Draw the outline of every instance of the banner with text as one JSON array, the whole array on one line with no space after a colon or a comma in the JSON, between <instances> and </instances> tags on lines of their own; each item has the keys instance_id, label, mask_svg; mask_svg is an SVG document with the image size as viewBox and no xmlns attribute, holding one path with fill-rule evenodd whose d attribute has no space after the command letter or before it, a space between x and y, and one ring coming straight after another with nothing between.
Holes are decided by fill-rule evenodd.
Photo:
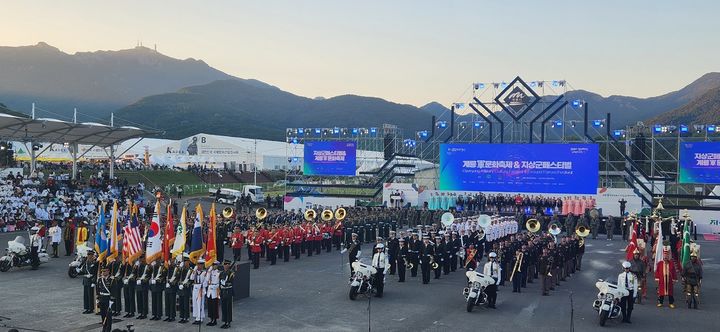
<instances>
[{"instance_id":1,"label":"banner with text","mask_svg":"<svg viewBox=\"0 0 720 332\"><path fill-rule=\"evenodd\" d=\"M544 193L579 194L596 194L598 186L598 145L594 144L442 144L440 151L440 190L462 190L525 193L539 192Z\"/></svg>"},{"instance_id":2,"label":"banner with text","mask_svg":"<svg viewBox=\"0 0 720 332\"><path fill-rule=\"evenodd\" d=\"M687 142L680 144L679 159L679 183L692 183L715 184L720 184L720 142Z\"/></svg>"},{"instance_id":3,"label":"banner with text","mask_svg":"<svg viewBox=\"0 0 720 332\"><path fill-rule=\"evenodd\" d=\"M304 175L333 175L352 176L356 174L356 143L347 141L318 141L316 142L305 142L304 147L304 162L303 167Z\"/></svg>"}]
</instances>

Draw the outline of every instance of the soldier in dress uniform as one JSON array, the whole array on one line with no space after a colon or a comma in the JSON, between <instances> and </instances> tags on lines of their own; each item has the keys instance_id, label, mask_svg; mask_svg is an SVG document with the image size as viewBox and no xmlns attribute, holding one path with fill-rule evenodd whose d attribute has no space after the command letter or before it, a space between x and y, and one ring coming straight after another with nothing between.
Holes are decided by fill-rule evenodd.
<instances>
[{"instance_id":1,"label":"soldier in dress uniform","mask_svg":"<svg viewBox=\"0 0 720 332\"><path fill-rule=\"evenodd\" d=\"M127 318L134 317L135 313L135 279L138 275L136 268L128 259L123 265L123 292L125 304L125 310L126 314L122 317Z\"/></svg>"},{"instance_id":2,"label":"soldier in dress uniform","mask_svg":"<svg viewBox=\"0 0 720 332\"><path fill-rule=\"evenodd\" d=\"M411 270L411 277L417 277L417 273L420 263L420 252L422 248L423 244L419 239L418 233L412 233L412 236L408 244L408 248L409 258L410 262L413 264L413 268Z\"/></svg>"},{"instance_id":3,"label":"soldier in dress uniform","mask_svg":"<svg viewBox=\"0 0 720 332\"><path fill-rule=\"evenodd\" d=\"M430 281L430 272L431 268L430 264L431 258L434 254L434 246L430 242L430 237L427 235L423 237L423 241L420 245L419 251L420 255L420 263L422 271L422 283L427 285Z\"/></svg>"},{"instance_id":4,"label":"soldier in dress uniform","mask_svg":"<svg viewBox=\"0 0 720 332\"><path fill-rule=\"evenodd\" d=\"M111 296L111 291L113 280L111 279L109 267L106 265L101 268L101 274L97 281L97 299L100 311L102 330L104 332L108 332L112 331L112 311L110 307L115 298Z\"/></svg>"},{"instance_id":5,"label":"soldier in dress uniform","mask_svg":"<svg viewBox=\"0 0 720 332\"><path fill-rule=\"evenodd\" d=\"M200 258L191 273L191 278L193 286L192 295L192 304L193 316L195 320L192 325L201 325L205 317L205 295L208 284L208 275L205 269L205 263L204 259Z\"/></svg>"},{"instance_id":6,"label":"soldier in dress uniform","mask_svg":"<svg viewBox=\"0 0 720 332\"><path fill-rule=\"evenodd\" d=\"M98 269L98 265L95 258L95 254L93 250L89 250L86 258L80 270L83 277L83 305L84 309L83 314L89 314L94 312L94 290Z\"/></svg>"},{"instance_id":7,"label":"soldier in dress uniform","mask_svg":"<svg viewBox=\"0 0 720 332\"><path fill-rule=\"evenodd\" d=\"M179 323L183 324L188 322L190 315L190 303L193 278L192 280L193 269L190 265L190 259L188 254L183 254L183 261L181 266L177 268L179 271L178 278L179 281L177 286L178 290L179 304L179 314L180 318Z\"/></svg>"},{"instance_id":8,"label":"soldier in dress uniform","mask_svg":"<svg viewBox=\"0 0 720 332\"><path fill-rule=\"evenodd\" d=\"M213 266L208 269L207 274L207 282L206 303L208 310L208 317L211 321L206 324L206 326L213 326L217 325L217 320L219 316L220 280L220 270L219 272L220 265L220 261L215 261Z\"/></svg>"},{"instance_id":9,"label":"soldier in dress uniform","mask_svg":"<svg viewBox=\"0 0 720 332\"><path fill-rule=\"evenodd\" d=\"M167 282L166 280L164 292L165 313L166 319L165 317L164 321L171 322L175 320L176 315L177 297L176 298L177 290L177 286L180 280L180 268L179 264L169 264L166 274Z\"/></svg>"},{"instance_id":10,"label":"soldier in dress uniform","mask_svg":"<svg viewBox=\"0 0 720 332\"><path fill-rule=\"evenodd\" d=\"M396 231L390 231L389 234L390 236L388 240L388 250L389 272L390 275L394 275L397 269L397 262L396 258L398 254L399 246L399 241L396 237Z\"/></svg>"},{"instance_id":11,"label":"soldier in dress uniform","mask_svg":"<svg viewBox=\"0 0 720 332\"><path fill-rule=\"evenodd\" d=\"M166 270L162 264L156 260L151 263L151 270L150 289L152 297L152 316L150 320L161 320L163 308L162 303L163 291L165 287L166 274Z\"/></svg>"},{"instance_id":12,"label":"soldier in dress uniform","mask_svg":"<svg viewBox=\"0 0 720 332\"><path fill-rule=\"evenodd\" d=\"M444 251L444 260L441 265L442 270L444 275L448 275L450 271L451 267L452 257L456 255L456 251L455 250L452 242L450 239L450 235L449 231L445 231L443 235L444 239L443 240L445 253ZM454 258L457 260L457 257Z\"/></svg>"},{"instance_id":13,"label":"soldier in dress uniform","mask_svg":"<svg viewBox=\"0 0 720 332\"><path fill-rule=\"evenodd\" d=\"M438 268L434 270L434 279L440 279L445 261L445 244L442 235L439 234L435 236L434 249L434 262L438 264Z\"/></svg>"},{"instance_id":14,"label":"soldier in dress uniform","mask_svg":"<svg viewBox=\"0 0 720 332\"><path fill-rule=\"evenodd\" d=\"M350 242L346 243L346 248L341 251L341 254L347 251L348 253L348 260L350 267L351 277L354 273L354 268L352 267L352 263L358 260L361 255L361 245L358 239L358 233L352 233Z\"/></svg>"},{"instance_id":15,"label":"soldier in dress uniform","mask_svg":"<svg viewBox=\"0 0 720 332\"><path fill-rule=\"evenodd\" d=\"M223 324L220 328L227 329L229 328L232 321L233 289L234 273L232 270L231 262L228 260L223 260L223 270L219 276L221 293L220 293L222 317Z\"/></svg>"},{"instance_id":16,"label":"soldier in dress uniform","mask_svg":"<svg viewBox=\"0 0 720 332\"><path fill-rule=\"evenodd\" d=\"M397 268L398 278L399 276L399 282L405 282L406 266L406 262L409 262L408 253L408 249L405 238L398 238L398 252L395 260L395 264Z\"/></svg>"},{"instance_id":17,"label":"soldier in dress uniform","mask_svg":"<svg viewBox=\"0 0 720 332\"><path fill-rule=\"evenodd\" d=\"M121 304L122 290L123 284L121 281L123 274L123 266L120 262L110 256L108 259L109 261L106 265L109 269L109 275L112 282L111 285L111 291L113 299L113 303L111 307L112 315L119 316L121 312Z\"/></svg>"},{"instance_id":18,"label":"soldier in dress uniform","mask_svg":"<svg viewBox=\"0 0 720 332\"><path fill-rule=\"evenodd\" d=\"M551 286L552 280L552 268L553 258L550 254L548 248L543 248L543 252L538 261L538 273L543 297L549 295L549 291Z\"/></svg>"},{"instance_id":19,"label":"soldier in dress uniform","mask_svg":"<svg viewBox=\"0 0 720 332\"><path fill-rule=\"evenodd\" d=\"M144 259L144 253L135 263L138 274L137 274L135 290L136 292L137 311L138 315L135 319L143 319L147 318L148 310L148 282L151 277L151 266L143 263Z\"/></svg>"}]
</instances>

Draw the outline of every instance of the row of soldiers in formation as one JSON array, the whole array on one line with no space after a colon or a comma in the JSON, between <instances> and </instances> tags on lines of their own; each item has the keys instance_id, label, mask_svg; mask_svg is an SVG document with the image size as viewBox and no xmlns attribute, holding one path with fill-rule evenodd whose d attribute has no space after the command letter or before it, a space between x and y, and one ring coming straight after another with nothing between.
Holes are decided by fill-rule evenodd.
<instances>
[{"instance_id":1,"label":"row of soldiers in formation","mask_svg":"<svg viewBox=\"0 0 720 332\"><path fill-rule=\"evenodd\" d=\"M398 237L396 231L390 231L388 238L377 237L376 242L385 244L389 265L390 275L398 274L398 282L405 282L406 270L410 269L411 277L416 277L420 267L423 285L429 283L433 271L435 280L459 269L476 270L486 255L494 253L494 260L499 266L497 278L500 286L507 282L512 283L514 293L518 292L539 277L543 295L546 295L576 270L580 270L585 248L583 239L576 235L555 237L549 234L541 235L530 233L517 233L517 227L511 227L509 232L490 240L485 237L481 228L476 226L451 228L461 228L460 232L454 231L441 231L436 225L425 227L424 232L401 231ZM351 239L345 245L351 263L360 259L362 241L359 240L359 234L352 232Z\"/></svg>"},{"instance_id":2,"label":"row of soldiers in formation","mask_svg":"<svg viewBox=\"0 0 720 332\"><path fill-rule=\"evenodd\" d=\"M103 325L103 331L112 331L112 317L121 315L122 309L126 312L124 318L146 319L149 312L153 315L149 320L161 320L164 315L164 321L173 322L179 317L179 323L187 323L193 316L195 324L202 324L206 316L205 309L207 309L208 326L215 326L222 312L223 329L229 328L232 321L232 311L234 275L233 266L229 260L224 260L222 266L218 260L207 268L203 258L198 259L196 264L192 264L190 257L186 254L174 264L163 264L159 259L147 264L142 256L133 263L114 260L99 263L93 251L89 251L86 259L80 269L83 279L83 300L84 314L90 314L99 309Z\"/></svg>"}]
</instances>

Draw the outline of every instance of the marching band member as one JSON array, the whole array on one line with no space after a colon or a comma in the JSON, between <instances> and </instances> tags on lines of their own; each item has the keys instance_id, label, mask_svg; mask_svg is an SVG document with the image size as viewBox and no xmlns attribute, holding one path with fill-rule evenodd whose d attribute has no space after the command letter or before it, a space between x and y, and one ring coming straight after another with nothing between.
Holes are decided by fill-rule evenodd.
<instances>
[{"instance_id":1,"label":"marching band member","mask_svg":"<svg viewBox=\"0 0 720 332\"><path fill-rule=\"evenodd\" d=\"M420 259L419 264L421 265L422 273L422 283L427 285L430 281L430 275L431 265L430 267L431 258L434 254L434 246L430 244L430 239L428 235L424 235L423 238L423 242L419 245L419 249Z\"/></svg>"},{"instance_id":2,"label":"marching band member","mask_svg":"<svg viewBox=\"0 0 720 332\"><path fill-rule=\"evenodd\" d=\"M232 320L233 289L234 273L232 269L230 260L223 260L223 271L219 274L220 286L220 295L222 314L222 318L223 324L220 328L226 329L230 328L230 324Z\"/></svg>"},{"instance_id":3,"label":"marching band member","mask_svg":"<svg viewBox=\"0 0 720 332\"><path fill-rule=\"evenodd\" d=\"M630 318L633 310L634 298L637 296L638 284L637 276L630 271L631 263L627 261L622 262L623 272L618 275L617 286L619 287L623 287L629 291L628 295L621 298L620 306L623 316L622 322L631 323Z\"/></svg>"},{"instance_id":4,"label":"marching band member","mask_svg":"<svg viewBox=\"0 0 720 332\"><path fill-rule=\"evenodd\" d=\"M230 239L230 245L233 251L233 257L235 261L241 260L242 252L242 248L245 241L244 237L242 233L239 224L233 227L233 232Z\"/></svg>"},{"instance_id":5,"label":"marching band member","mask_svg":"<svg viewBox=\"0 0 720 332\"><path fill-rule=\"evenodd\" d=\"M442 239L442 235L435 235L435 242L433 243L434 249L434 256L433 254L434 262L438 263L438 268L434 270L434 279L440 279L441 274L444 263L445 245Z\"/></svg>"},{"instance_id":6,"label":"marching band member","mask_svg":"<svg viewBox=\"0 0 720 332\"><path fill-rule=\"evenodd\" d=\"M192 272L191 278L193 285L192 295L193 305L192 305L194 321L193 325L201 325L206 313L204 309L205 301L205 293L208 282L207 273L204 268L204 259L200 258L197 262L195 269Z\"/></svg>"},{"instance_id":7,"label":"marching band member","mask_svg":"<svg viewBox=\"0 0 720 332\"><path fill-rule=\"evenodd\" d=\"M264 240L262 233L253 230L251 234L248 234L249 247L251 250L251 256L253 264L253 269L259 269L259 264L260 256L262 252L262 244Z\"/></svg>"},{"instance_id":8,"label":"marching band member","mask_svg":"<svg viewBox=\"0 0 720 332\"><path fill-rule=\"evenodd\" d=\"M300 224L298 224L293 228L292 237L293 235L292 248L292 254L294 255L294 259L296 259L296 260L300 258L301 250L303 242L303 235L304 233Z\"/></svg>"},{"instance_id":9,"label":"marching band member","mask_svg":"<svg viewBox=\"0 0 720 332\"><path fill-rule=\"evenodd\" d=\"M206 326L213 326L217 325L217 320L219 317L219 306L220 290L219 286L220 280L220 275L219 268L220 262L216 260L213 265L208 269L206 274L207 278L206 304L208 309L208 317L211 321L206 324Z\"/></svg>"},{"instance_id":10,"label":"marching band member","mask_svg":"<svg viewBox=\"0 0 720 332\"><path fill-rule=\"evenodd\" d=\"M405 238L398 238L398 247L399 245L398 252L396 258L396 264L398 276L399 278L398 282L405 282L406 266L407 262L409 262L408 251L408 247L407 247Z\"/></svg>"},{"instance_id":11,"label":"marching band member","mask_svg":"<svg viewBox=\"0 0 720 332\"><path fill-rule=\"evenodd\" d=\"M265 241L266 243L268 254L268 260L270 261L270 265L275 265L277 261L278 237L279 239L280 234L278 230L274 224L268 234L269 238Z\"/></svg>"},{"instance_id":12,"label":"marching band member","mask_svg":"<svg viewBox=\"0 0 720 332\"><path fill-rule=\"evenodd\" d=\"M382 243L378 243L375 247L375 252L372 259L372 266L376 269L376 273L374 276L374 286L377 291L375 297L381 298L383 296L384 284L384 277L387 272L388 262L388 258L384 251L384 246Z\"/></svg>"},{"instance_id":13,"label":"marching band member","mask_svg":"<svg viewBox=\"0 0 720 332\"><path fill-rule=\"evenodd\" d=\"M488 307L495 309L496 307L497 291L497 287L500 282L501 270L501 266L496 261L497 254L495 252L491 252L488 256L490 261L484 265L483 272L484 275L492 277L496 282L486 287L485 292L488 297Z\"/></svg>"},{"instance_id":14,"label":"marching band member","mask_svg":"<svg viewBox=\"0 0 720 332\"><path fill-rule=\"evenodd\" d=\"M283 254L283 261L285 262L289 262L290 254L290 244L292 243L293 239L293 229L286 225L283 229L282 231L281 242L281 250Z\"/></svg>"}]
</instances>

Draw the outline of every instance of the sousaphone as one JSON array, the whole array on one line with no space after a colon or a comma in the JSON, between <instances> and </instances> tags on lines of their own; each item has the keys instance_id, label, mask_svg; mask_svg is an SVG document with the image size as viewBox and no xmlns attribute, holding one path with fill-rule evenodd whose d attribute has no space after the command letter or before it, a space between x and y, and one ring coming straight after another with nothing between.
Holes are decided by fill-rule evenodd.
<instances>
[{"instance_id":1,"label":"sousaphone","mask_svg":"<svg viewBox=\"0 0 720 332\"><path fill-rule=\"evenodd\" d=\"M321 215L321 219L324 221L329 221L333 219L334 215L333 211L329 209L326 209L322 211Z\"/></svg>"},{"instance_id":2,"label":"sousaphone","mask_svg":"<svg viewBox=\"0 0 720 332\"><path fill-rule=\"evenodd\" d=\"M527 220L525 225L527 230L532 233L535 233L539 231L541 227L540 222L536 219L532 218Z\"/></svg>"},{"instance_id":3,"label":"sousaphone","mask_svg":"<svg viewBox=\"0 0 720 332\"><path fill-rule=\"evenodd\" d=\"M556 236L560 234L562 230L561 231L561 227L559 227L557 223L554 222L550 224L550 225L548 228L548 233L554 236Z\"/></svg>"},{"instance_id":4,"label":"sousaphone","mask_svg":"<svg viewBox=\"0 0 720 332\"><path fill-rule=\"evenodd\" d=\"M334 215L335 219L339 221L343 220L347 215L347 211L344 208L340 207L341 208L336 209Z\"/></svg>"},{"instance_id":5,"label":"sousaphone","mask_svg":"<svg viewBox=\"0 0 720 332\"><path fill-rule=\"evenodd\" d=\"M307 209L304 213L304 217L306 221L313 221L316 217L316 211L313 209Z\"/></svg>"},{"instance_id":6,"label":"sousaphone","mask_svg":"<svg viewBox=\"0 0 720 332\"><path fill-rule=\"evenodd\" d=\"M222 214L224 218L226 218L230 219L234 216L234 212L233 208L229 207L227 207L223 209Z\"/></svg>"}]
</instances>

